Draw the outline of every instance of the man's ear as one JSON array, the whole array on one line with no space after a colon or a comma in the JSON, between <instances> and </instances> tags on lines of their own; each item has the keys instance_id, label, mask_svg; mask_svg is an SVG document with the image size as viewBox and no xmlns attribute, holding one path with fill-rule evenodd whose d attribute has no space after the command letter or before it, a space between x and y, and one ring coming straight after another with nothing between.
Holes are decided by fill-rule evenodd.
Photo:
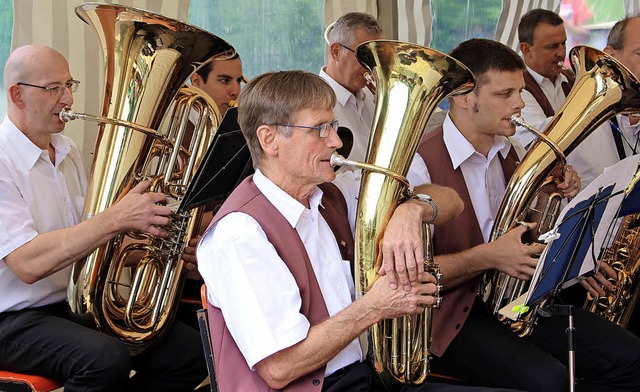
<instances>
[{"instance_id":1,"label":"man's ear","mask_svg":"<svg viewBox=\"0 0 640 392\"><path fill-rule=\"evenodd\" d=\"M333 60L337 60L339 57L340 50L342 49L339 43L335 42L332 42L330 46L330 55Z\"/></svg>"},{"instance_id":2,"label":"man's ear","mask_svg":"<svg viewBox=\"0 0 640 392\"><path fill-rule=\"evenodd\" d=\"M520 42L519 45L519 47L521 51L525 57L530 54L531 50L530 44L526 42Z\"/></svg>"},{"instance_id":3,"label":"man's ear","mask_svg":"<svg viewBox=\"0 0 640 392\"><path fill-rule=\"evenodd\" d=\"M615 48L614 50L611 46L607 45L603 50L607 54L615 57Z\"/></svg>"},{"instance_id":4,"label":"man's ear","mask_svg":"<svg viewBox=\"0 0 640 392\"><path fill-rule=\"evenodd\" d=\"M14 84L14 85L10 86L8 92L8 96L11 101L15 106L19 108L23 108L25 105L24 98L24 94L22 90L19 86Z\"/></svg>"},{"instance_id":5,"label":"man's ear","mask_svg":"<svg viewBox=\"0 0 640 392\"><path fill-rule=\"evenodd\" d=\"M461 108L466 109L472 106L475 101L476 97L475 90L472 90L472 91L466 94L458 95L451 97L452 100L454 105Z\"/></svg>"},{"instance_id":6,"label":"man's ear","mask_svg":"<svg viewBox=\"0 0 640 392\"><path fill-rule=\"evenodd\" d=\"M193 85L200 88L204 83L203 82L202 78L198 73L194 73L191 77L191 81L192 85Z\"/></svg>"},{"instance_id":7,"label":"man's ear","mask_svg":"<svg viewBox=\"0 0 640 392\"><path fill-rule=\"evenodd\" d=\"M256 134L259 141L262 149L265 155L270 156L277 155L278 152L277 133L275 126L262 125L256 130Z\"/></svg>"}]
</instances>

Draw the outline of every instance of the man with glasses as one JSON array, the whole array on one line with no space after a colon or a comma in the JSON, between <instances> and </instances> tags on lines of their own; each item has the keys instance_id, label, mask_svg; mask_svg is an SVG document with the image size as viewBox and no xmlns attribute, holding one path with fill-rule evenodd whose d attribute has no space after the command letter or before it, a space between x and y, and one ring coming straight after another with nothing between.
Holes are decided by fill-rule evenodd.
<instances>
[{"instance_id":1,"label":"man with glasses","mask_svg":"<svg viewBox=\"0 0 640 392\"><path fill-rule=\"evenodd\" d=\"M241 183L227 199L215 217L198 248L199 269L208 287L212 339L219 389L226 392L284 390L309 391L387 391L366 362L358 338L369 326L382 319L424 312L424 307L434 305L436 289L433 275L424 272L410 290L391 288L389 274L381 277L365 295L356 300L352 270L354 243L351 227L355 218L355 193L358 187L356 182L342 182L340 188L331 183L336 176L328 158L342 143L337 134L333 109L336 98L331 88L320 77L304 71L283 71L257 76L243 90L239 99L239 121L256 167L256 173ZM420 236L422 223L433 220L433 211L428 203L412 199L400 205L390 219L383 242ZM437 194L441 202L437 222L445 222L461 211L454 193ZM408 391L467 391L475 388L431 384L402 389ZM399 241L395 254L415 251L408 242Z\"/></svg>"},{"instance_id":2,"label":"man with glasses","mask_svg":"<svg viewBox=\"0 0 640 392\"><path fill-rule=\"evenodd\" d=\"M74 102L72 93L77 90L79 82L72 79L67 61L60 53L46 46L23 46L11 53L5 66L4 81L7 91L8 108L6 117L0 127L0 369L46 376L63 381L65 391L192 391L206 376L206 368L198 332L177 322L162 340L138 356L131 358L126 346L117 339L70 321L65 298L72 265L123 231L140 231L163 237L167 235L161 228L170 222L171 209L164 206L165 194L144 191L151 185L148 181L141 182L117 203L100 214L82 221L82 214L87 181L80 152L72 141L61 134L65 125L59 118L60 111ZM136 375L129 380L131 368L136 369Z\"/></svg>"},{"instance_id":3,"label":"man with glasses","mask_svg":"<svg viewBox=\"0 0 640 392\"><path fill-rule=\"evenodd\" d=\"M382 29L378 22L369 14L357 12L352 12L344 15L336 21L328 35L329 45L329 57L326 65L322 68L320 75L332 88L336 94L337 100L334 110L337 119L341 126L348 128L353 136L353 145L347 158L354 160L364 161L372 126L375 107L375 99L365 78L366 69L358 62L354 51L357 46L366 41L381 39Z\"/></svg>"}]
</instances>

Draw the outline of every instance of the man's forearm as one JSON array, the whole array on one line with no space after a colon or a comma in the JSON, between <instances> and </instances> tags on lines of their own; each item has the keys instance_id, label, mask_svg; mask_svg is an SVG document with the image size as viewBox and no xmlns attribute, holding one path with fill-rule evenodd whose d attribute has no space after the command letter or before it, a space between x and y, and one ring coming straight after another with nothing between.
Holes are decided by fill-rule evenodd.
<instances>
[{"instance_id":1,"label":"man's forearm","mask_svg":"<svg viewBox=\"0 0 640 392\"><path fill-rule=\"evenodd\" d=\"M414 193L428 194L432 198L438 209L436 218L433 221L433 209L429 204L425 203L424 204L427 211L426 216L426 221L435 225L447 223L461 213L464 208L464 204L456 191L451 188L442 186L435 184L426 184L424 185L416 186L414 189Z\"/></svg>"},{"instance_id":2,"label":"man's forearm","mask_svg":"<svg viewBox=\"0 0 640 392\"><path fill-rule=\"evenodd\" d=\"M369 326L378 321L378 317L365 305L365 296L356 301L339 313L317 325L311 327L306 338L295 345L275 353L259 362L254 367L269 386L275 389L280 389L297 379L323 366L332 359L352 341L365 331Z\"/></svg>"},{"instance_id":3,"label":"man's forearm","mask_svg":"<svg viewBox=\"0 0 640 392\"><path fill-rule=\"evenodd\" d=\"M105 216L101 214L79 224L71 227L40 234L5 257L5 262L9 267L23 282L31 284L60 270L77 261L108 241L117 233L116 225Z\"/></svg>"}]
</instances>

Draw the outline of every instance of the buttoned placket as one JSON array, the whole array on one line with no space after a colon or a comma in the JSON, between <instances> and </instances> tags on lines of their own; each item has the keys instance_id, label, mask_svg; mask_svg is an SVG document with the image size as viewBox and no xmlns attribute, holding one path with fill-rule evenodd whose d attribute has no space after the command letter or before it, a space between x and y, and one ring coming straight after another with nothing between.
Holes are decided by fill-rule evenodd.
<instances>
[{"instance_id":1,"label":"buttoned placket","mask_svg":"<svg viewBox=\"0 0 640 392\"><path fill-rule=\"evenodd\" d=\"M73 213L74 207L66 185L66 179L63 173L60 172L60 165L62 161L61 159L57 160L55 166L51 161L47 150L43 150L39 158L44 160L45 164L49 166L55 183L57 188L56 191L59 195L58 200L60 200L62 205L64 224L68 227L76 224Z\"/></svg>"}]
</instances>

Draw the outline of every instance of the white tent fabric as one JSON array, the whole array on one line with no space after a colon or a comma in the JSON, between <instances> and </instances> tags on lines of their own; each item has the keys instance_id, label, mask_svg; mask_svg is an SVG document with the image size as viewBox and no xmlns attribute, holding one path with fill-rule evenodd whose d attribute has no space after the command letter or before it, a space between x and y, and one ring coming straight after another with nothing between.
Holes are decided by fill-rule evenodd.
<instances>
[{"instance_id":1,"label":"white tent fabric","mask_svg":"<svg viewBox=\"0 0 640 392\"><path fill-rule=\"evenodd\" d=\"M517 51L518 47L517 27L522 15L533 9L540 8L547 9L559 13L561 0L527 0L515 1L503 0L503 5L496 29L495 39Z\"/></svg>"}]
</instances>

